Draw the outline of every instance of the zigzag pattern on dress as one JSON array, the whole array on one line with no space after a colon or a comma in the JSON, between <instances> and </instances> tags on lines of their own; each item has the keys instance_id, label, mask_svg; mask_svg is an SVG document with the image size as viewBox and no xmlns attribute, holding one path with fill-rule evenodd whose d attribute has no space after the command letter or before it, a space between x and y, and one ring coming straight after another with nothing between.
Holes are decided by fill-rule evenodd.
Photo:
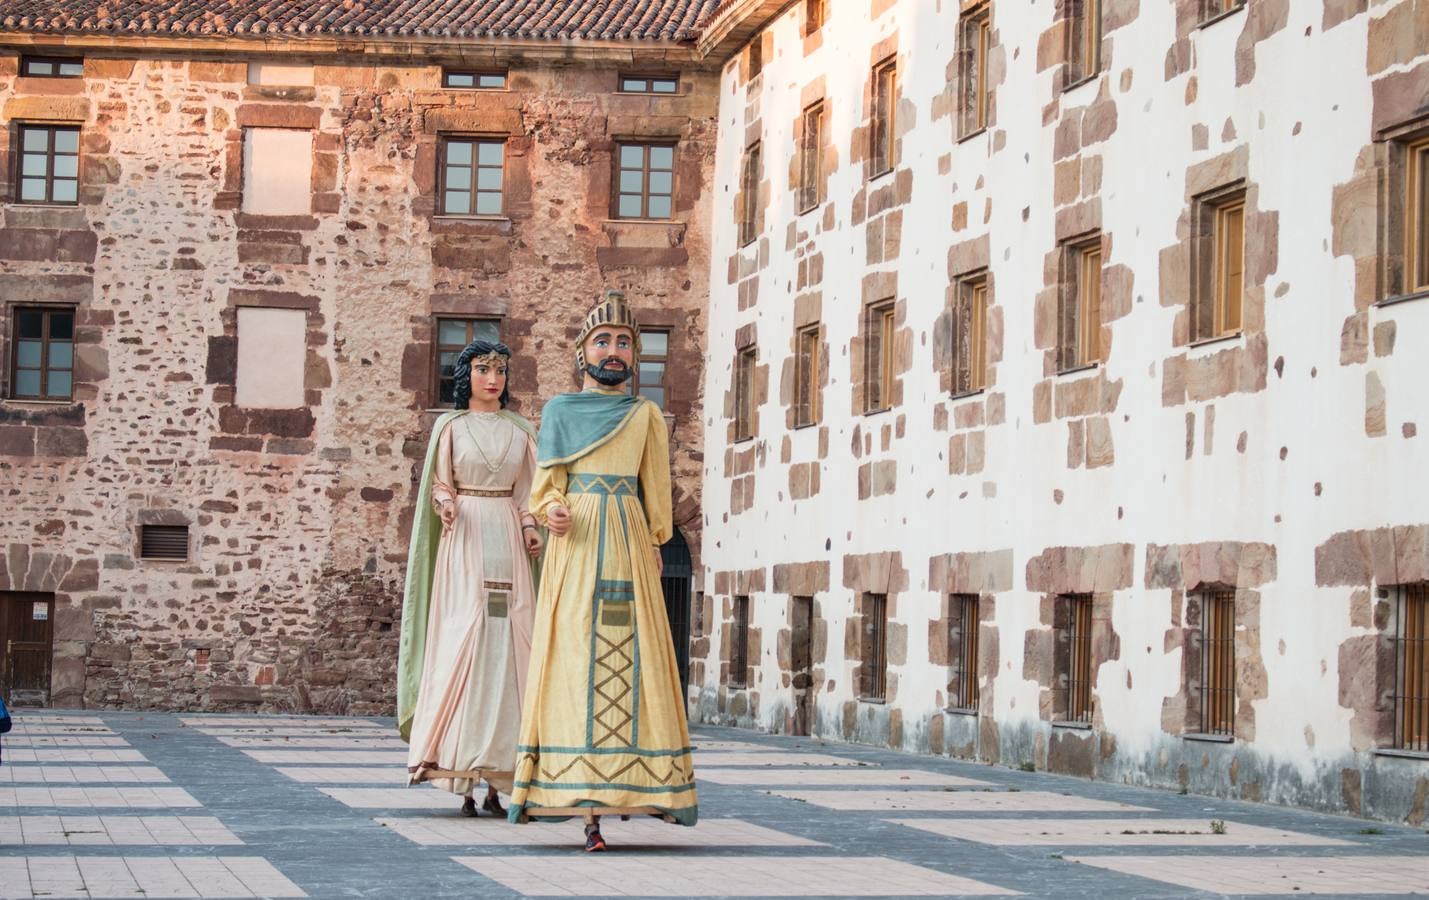
<instances>
[{"instance_id":1,"label":"zigzag pattern on dress","mask_svg":"<svg viewBox=\"0 0 1429 900\"><path fill-rule=\"evenodd\" d=\"M632 495L637 493L638 487L636 479L630 476L607 475L595 473L570 473L566 489L570 493L588 493L614 495Z\"/></svg>"},{"instance_id":2,"label":"zigzag pattern on dress","mask_svg":"<svg viewBox=\"0 0 1429 900\"><path fill-rule=\"evenodd\" d=\"M668 764L670 770L662 774L657 774L644 757L636 757L609 771L602 770L596 762L584 754L577 756L563 767L555 771L542 767L537 755L528 752L522 756L521 764L530 763L539 771L541 780L549 782L559 780L577 766L583 766L585 775L583 780L613 783L632 770L640 769L653 781L663 786L676 786L690 783L693 778L687 754L669 757L658 757L657 760Z\"/></svg>"}]
</instances>

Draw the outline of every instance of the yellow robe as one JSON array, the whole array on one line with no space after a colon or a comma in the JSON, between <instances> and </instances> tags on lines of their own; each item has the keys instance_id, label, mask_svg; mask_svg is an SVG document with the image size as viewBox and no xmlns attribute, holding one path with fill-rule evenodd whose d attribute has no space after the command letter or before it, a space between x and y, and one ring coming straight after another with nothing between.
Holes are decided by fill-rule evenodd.
<instances>
[{"instance_id":1,"label":"yellow robe","mask_svg":"<svg viewBox=\"0 0 1429 900\"><path fill-rule=\"evenodd\" d=\"M573 525L565 537L551 535L540 585L510 817L542 807L656 807L686 825L696 824L697 802L691 750L677 665L660 582L658 547L672 535L668 440L665 422L655 404L643 400L613 435L582 457L536 469L529 509L545 525L550 507L559 503L570 509Z\"/></svg>"}]
</instances>

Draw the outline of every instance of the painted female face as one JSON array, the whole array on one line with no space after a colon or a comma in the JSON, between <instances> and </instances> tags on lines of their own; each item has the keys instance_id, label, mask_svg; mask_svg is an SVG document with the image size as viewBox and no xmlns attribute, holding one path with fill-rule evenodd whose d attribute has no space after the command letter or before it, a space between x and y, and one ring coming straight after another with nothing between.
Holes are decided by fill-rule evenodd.
<instances>
[{"instance_id":1,"label":"painted female face","mask_svg":"<svg viewBox=\"0 0 1429 900\"><path fill-rule=\"evenodd\" d=\"M472 396L498 401L506 387L508 367L506 362L473 361L471 369Z\"/></svg>"}]
</instances>

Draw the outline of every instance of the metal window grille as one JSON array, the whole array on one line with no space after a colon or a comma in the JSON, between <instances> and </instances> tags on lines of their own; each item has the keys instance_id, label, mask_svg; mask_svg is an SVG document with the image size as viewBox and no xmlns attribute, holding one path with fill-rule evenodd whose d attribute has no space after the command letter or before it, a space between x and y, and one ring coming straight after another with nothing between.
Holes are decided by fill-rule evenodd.
<instances>
[{"instance_id":1,"label":"metal window grille","mask_svg":"<svg viewBox=\"0 0 1429 900\"><path fill-rule=\"evenodd\" d=\"M887 667L886 646L887 600L886 594L865 593L862 628L862 661L860 683L860 692L863 699L882 700L886 695L886 671Z\"/></svg>"},{"instance_id":2,"label":"metal window grille","mask_svg":"<svg viewBox=\"0 0 1429 900\"><path fill-rule=\"evenodd\" d=\"M1234 645L1235 623L1235 593L1231 590L1205 592L1202 598L1201 633L1201 673L1200 698L1201 716L1200 731L1205 734L1230 735L1234 734L1235 684L1235 658Z\"/></svg>"},{"instance_id":3,"label":"metal window grille","mask_svg":"<svg viewBox=\"0 0 1429 900\"><path fill-rule=\"evenodd\" d=\"M1394 746L1399 749L1429 752L1429 584L1416 584L1400 587L1396 615L1396 629L1394 638L1396 653L1395 685L1393 693L1394 713Z\"/></svg>"},{"instance_id":4,"label":"metal window grille","mask_svg":"<svg viewBox=\"0 0 1429 900\"><path fill-rule=\"evenodd\" d=\"M188 558L189 533L188 526L142 525L140 529L141 558L157 560L184 560Z\"/></svg>"},{"instance_id":5,"label":"metal window grille","mask_svg":"<svg viewBox=\"0 0 1429 900\"><path fill-rule=\"evenodd\" d=\"M734 624L731 637L729 682L731 686L745 686L747 679L748 658L747 654L749 621L749 596L735 596L734 601Z\"/></svg>"},{"instance_id":6,"label":"metal window grille","mask_svg":"<svg viewBox=\"0 0 1429 900\"><path fill-rule=\"evenodd\" d=\"M978 596L974 594L954 594L950 599L949 659L952 664L952 677L949 687L950 708L968 710L977 709L980 699L978 679Z\"/></svg>"},{"instance_id":7,"label":"metal window grille","mask_svg":"<svg viewBox=\"0 0 1429 900\"><path fill-rule=\"evenodd\" d=\"M1067 684L1066 721L1090 723L1092 717L1092 683L1091 640L1093 599L1090 593L1064 596L1066 619L1066 636L1068 644L1066 680Z\"/></svg>"}]
</instances>

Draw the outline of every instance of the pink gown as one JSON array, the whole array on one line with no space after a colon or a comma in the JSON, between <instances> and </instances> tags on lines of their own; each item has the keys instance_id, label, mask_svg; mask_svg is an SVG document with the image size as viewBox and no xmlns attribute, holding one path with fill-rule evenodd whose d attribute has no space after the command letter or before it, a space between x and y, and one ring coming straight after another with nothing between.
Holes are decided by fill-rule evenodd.
<instances>
[{"instance_id":1,"label":"pink gown","mask_svg":"<svg viewBox=\"0 0 1429 900\"><path fill-rule=\"evenodd\" d=\"M469 412L452 420L441 435L434 470L431 502L436 505L449 498L457 505L455 522L439 541L427 625L427 640L409 747L408 770L415 782L420 769L474 772L503 792L510 793L534 620L534 591L521 529L535 469L535 442L513 422L493 414ZM433 785L463 795L475 789L475 777L431 779Z\"/></svg>"}]
</instances>

